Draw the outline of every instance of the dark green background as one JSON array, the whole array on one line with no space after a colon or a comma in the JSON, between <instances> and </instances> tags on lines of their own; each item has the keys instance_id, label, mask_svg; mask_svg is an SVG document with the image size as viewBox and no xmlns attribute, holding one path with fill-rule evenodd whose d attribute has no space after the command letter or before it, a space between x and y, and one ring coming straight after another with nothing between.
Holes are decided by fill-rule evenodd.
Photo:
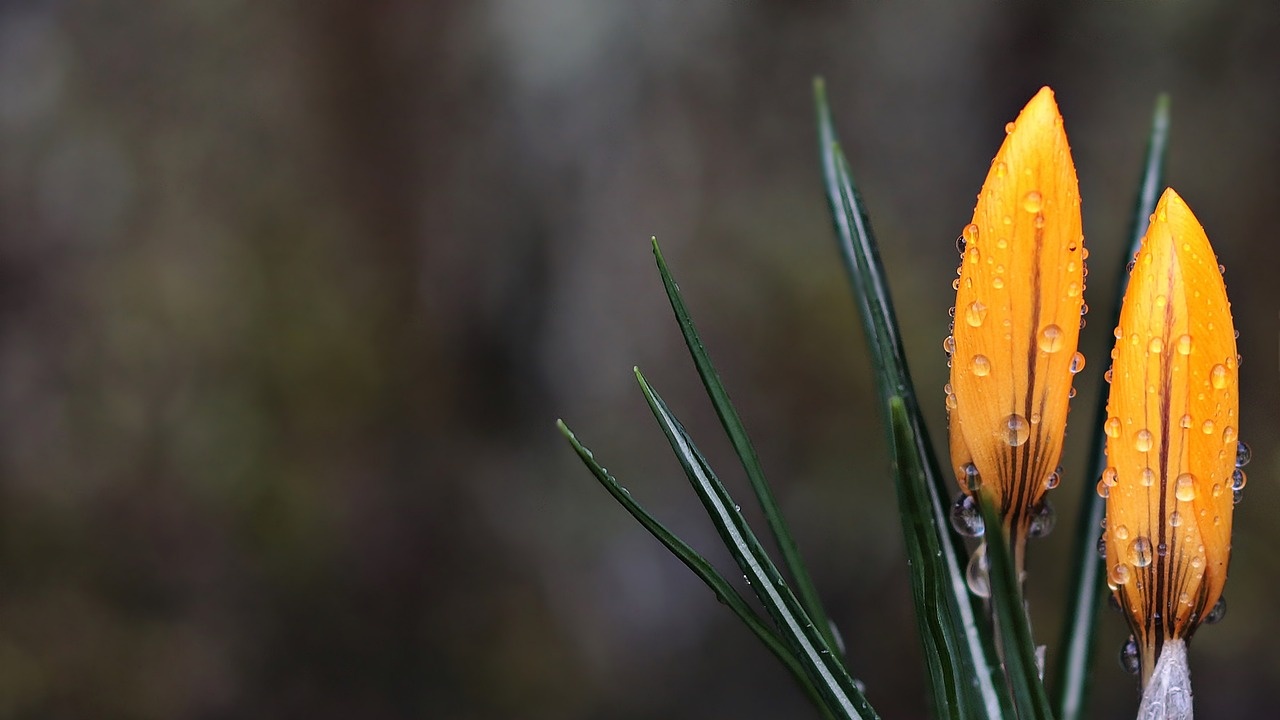
<instances>
[{"instance_id":1,"label":"dark green background","mask_svg":"<svg viewBox=\"0 0 1280 720\"><path fill-rule=\"evenodd\" d=\"M840 133L878 231L910 357L936 438L943 436L943 353L955 244L1007 122L1042 84L1055 88L1078 166L1092 268L1075 420L1091 418L1110 339L1108 313L1155 93L1174 98L1169 179L1200 217L1222 260L1241 338L1242 434L1255 448L1245 502L1238 507L1227 620L1197 636L1191 660L1203 717L1268 717L1280 679L1277 540L1277 190L1280 186L1280 11L1274 4L1190 2L766 2L751 0L409 0L6 3L0 11L0 718L814 718L785 673L709 593L600 490L552 425L563 416L643 503L729 571L731 567L634 386L631 365L641 365L740 494L745 492L671 320L647 244L656 233L757 445L871 700L885 718L921 718L927 706L899 531L861 335L832 236L818 169L810 79L826 75ZM1039 642L1056 641L1065 580L1061 568L1082 483L1087 427L1070 431L1056 533L1033 546L1029 589ZM1095 718L1132 718L1137 688L1114 660L1126 631L1109 611L1101 628Z\"/></svg>"}]
</instances>

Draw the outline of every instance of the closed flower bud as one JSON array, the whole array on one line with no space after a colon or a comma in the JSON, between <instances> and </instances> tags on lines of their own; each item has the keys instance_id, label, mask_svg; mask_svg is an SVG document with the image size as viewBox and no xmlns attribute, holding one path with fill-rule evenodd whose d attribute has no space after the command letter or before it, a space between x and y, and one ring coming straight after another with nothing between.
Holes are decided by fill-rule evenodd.
<instances>
[{"instance_id":1,"label":"closed flower bud","mask_svg":"<svg viewBox=\"0 0 1280 720\"><path fill-rule=\"evenodd\" d=\"M1085 362L1076 349L1083 306L1085 249L1083 245L1078 182L1062 121L1051 90L1043 87L1006 129L1007 133L981 189L971 223L964 229L953 332L944 345L952 357L948 401L952 466L965 493L978 485L998 502L1020 565L1022 544L1059 463L1073 378Z\"/></svg>"},{"instance_id":2,"label":"closed flower bud","mask_svg":"<svg viewBox=\"0 0 1280 720\"><path fill-rule=\"evenodd\" d=\"M1237 474L1238 444L1238 360L1232 317L1220 268L1204 231L1184 201L1170 188L1160 199L1132 268L1117 330L1106 423L1108 467L1106 473L1106 566L1108 583L1128 619L1137 642L1144 685L1178 687L1185 694L1185 642L1221 598L1230 553L1233 499L1233 474ZM1181 667L1162 670L1173 658Z\"/></svg>"}]
</instances>

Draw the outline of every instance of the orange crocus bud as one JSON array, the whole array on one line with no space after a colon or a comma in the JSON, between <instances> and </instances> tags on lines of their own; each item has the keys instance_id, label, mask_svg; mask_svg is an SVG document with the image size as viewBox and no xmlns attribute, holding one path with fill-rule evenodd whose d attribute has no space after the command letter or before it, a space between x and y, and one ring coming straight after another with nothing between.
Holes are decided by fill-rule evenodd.
<instances>
[{"instance_id":1,"label":"orange crocus bud","mask_svg":"<svg viewBox=\"0 0 1280 720\"><path fill-rule=\"evenodd\" d=\"M1108 584L1126 615L1134 635L1144 686L1179 689L1184 698L1157 698L1162 703L1190 701L1186 687L1185 642L1219 601L1226 578L1231 542L1233 498L1243 486L1248 449L1238 441L1238 360L1233 323L1221 271L1205 233L1187 205L1171 188L1160 199L1132 268L1116 335L1106 424L1108 466L1097 488L1106 499L1105 555ZM1172 657L1180 667L1167 667Z\"/></svg>"},{"instance_id":2,"label":"orange crocus bud","mask_svg":"<svg viewBox=\"0 0 1280 720\"><path fill-rule=\"evenodd\" d=\"M1056 484L1073 377L1085 364L1076 346L1082 321L1086 250L1083 245L1078 182L1061 116L1050 88L1042 88L1011 124L984 183L971 222L964 230L953 330L944 345L951 357L950 383L947 389L952 467L965 494L980 486L997 501L1013 544L1015 559L1020 568L1024 538L1042 529L1048 511L1041 501L1046 490ZM959 531L977 534L972 497L965 495L957 503L952 516Z\"/></svg>"}]
</instances>

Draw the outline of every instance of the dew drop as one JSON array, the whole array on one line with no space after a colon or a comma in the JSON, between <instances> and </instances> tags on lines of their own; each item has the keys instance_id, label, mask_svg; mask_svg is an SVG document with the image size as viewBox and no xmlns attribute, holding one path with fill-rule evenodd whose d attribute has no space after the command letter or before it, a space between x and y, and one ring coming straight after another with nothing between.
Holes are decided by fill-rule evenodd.
<instances>
[{"instance_id":1,"label":"dew drop","mask_svg":"<svg viewBox=\"0 0 1280 720\"><path fill-rule=\"evenodd\" d=\"M1129 539L1129 531L1126 525L1120 524L1122 525L1117 525L1113 532L1116 538L1117 539L1123 541Z\"/></svg>"},{"instance_id":2,"label":"dew drop","mask_svg":"<svg viewBox=\"0 0 1280 720\"><path fill-rule=\"evenodd\" d=\"M1155 478L1155 474L1151 467L1144 467L1139 474L1139 484L1144 487L1150 487L1154 484Z\"/></svg>"},{"instance_id":3,"label":"dew drop","mask_svg":"<svg viewBox=\"0 0 1280 720\"><path fill-rule=\"evenodd\" d=\"M1141 568L1149 566L1153 560L1153 548L1150 539L1144 536L1138 536L1129 546L1132 562L1135 567Z\"/></svg>"},{"instance_id":4,"label":"dew drop","mask_svg":"<svg viewBox=\"0 0 1280 720\"><path fill-rule=\"evenodd\" d=\"M1245 467L1251 461L1251 450L1248 444L1240 440L1237 444L1237 448L1235 466L1239 468Z\"/></svg>"},{"instance_id":5,"label":"dew drop","mask_svg":"<svg viewBox=\"0 0 1280 720\"><path fill-rule=\"evenodd\" d=\"M1096 544L1096 550L1099 557L1105 560L1106 556L1106 538L1105 533L1100 535Z\"/></svg>"},{"instance_id":6,"label":"dew drop","mask_svg":"<svg viewBox=\"0 0 1280 720\"><path fill-rule=\"evenodd\" d=\"M943 348L947 355L951 355L955 350L955 341L954 336L948 335L943 342Z\"/></svg>"},{"instance_id":7,"label":"dew drop","mask_svg":"<svg viewBox=\"0 0 1280 720\"><path fill-rule=\"evenodd\" d=\"M1159 337L1152 337L1148 344L1148 351L1153 354L1157 354L1163 351L1163 340Z\"/></svg>"},{"instance_id":8,"label":"dew drop","mask_svg":"<svg viewBox=\"0 0 1280 720\"><path fill-rule=\"evenodd\" d=\"M965 537L975 538L983 535L985 530L984 523L977 503L971 495L961 493L952 505L950 513L950 521L956 532Z\"/></svg>"},{"instance_id":9,"label":"dew drop","mask_svg":"<svg viewBox=\"0 0 1280 720\"><path fill-rule=\"evenodd\" d=\"M1203 434L1213 434L1215 427L1214 422L1210 419L1206 419L1203 423L1201 427Z\"/></svg>"},{"instance_id":10,"label":"dew drop","mask_svg":"<svg viewBox=\"0 0 1280 720\"><path fill-rule=\"evenodd\" d=\"M1104 430L1107 436L1112 438L1116 438L1120 437L1122 429L1122 421L1117 417L1112 417L1107 420L1104 425Z\"/></svg>"},{"instance_id":11,"label":"dew drop","mask_svg":"<svg viewBox=\"0 0 1280 720\"><path fill-rule=\"evenodd\" d=\"M1056 518L1054 510L1051 504L1047 501L1043 501L1032 513L1028 530L1028 537L1035 538L1043 537L1049 534L1055 526Z\"/></svg>"},{"instance_id":12,"label":"dew drop","mask_svg":"<svg viewBox=\"0 0 1280 720\"><path fill-rule=\"evenodd\" d=\"M1193 420L1190 414L1184 414L1180 420L1180 427L1184 429L1188 429L1192 427Z\"/></svg>"},{"instance_id":13,"label":"dew drop","mask_svg":"<svg viewBox=\"0 0 1280 720\"><path fill-rule=\"evenodd\" d=\"M1080 296L1080 288L1078 283L1072 282L1068 285L1066 292L1068 298L1072 298Z\"/></svg>"},{"instance_id":14,"label":"dew drop","mask_svg":"<svg viewBox=\"0 0 1280 720\"><path fill-rule=\"evenodd\" d=\"M1212 386L1216 389L1222 389L1226 387L1228 383L1229 377L1227 369L1221 364L1215 364L1210 371L1210 379Z\"/></svg>"},{"instance_id":15,"label":"dew drop","mask_svg":"<svg viewBox=\"0 0 1280 720\"><path fill-rule=\"evenodd\" d=\"M988 561L985 555L985 542L975 550L967 564L965 576L966 584L971 592L978 597L987 598L991 596Z\"/></svg>"},{"instance_id":16,"label":"dew drop","mask_svg":"<svg viewBox=\"0 0 1280 720\"><path fill-rule=\"evenodd\" d=\"M1217 498L1221 496L1224 492L1222 484L1218 483L1213 483L1211 490L1211 495L1213 498Z\"/></svg>"},{"instance_id":17,"label":"dew drop","mask_svg":"<svg viewBox=\"0 0 1280 720\"><path fill-rule=\"evenodd\" d=\"M1110 487L1108 486L1100 480L1096 486L1096 491L1098 496L1105 499L1109 496Z\"/></svg>"},{"instance_id":18,"label":"dew drop","mask_svg":"<svg viewBox=\"0 0 1280 720\"><path fill-rule=\"evenodd\" d=\"M1243 470L1237 467L1233 471L1231 478L1232 482L1231 486L1233 491L1238 491L1243 489L1247 482L1247 477Z\"/></svg>"},{"instance_id":19,"label":"dew drop","mask_svg":"<svg viewBox=\"0 0 1280 720\"><path fill-rule=\"evenodd\" d=\"M1122 647L1120 652L1119 659L1121 668L1126 672L1132 675L1138 675L1141 670L1138 643L1132 634Z\"/></svg>"},{"instance_id":20,"label":"dew drop","mask_svg":"<svg viewBox=\"0 0 1280 720\"><path fill-rule=\"evenodd\" d=\"M1073 374L1079 373L1085 366L1085 356L1080 352L1076 352L1073 356L1069 366L1069 371Z\"/></svg>"},{"instance_id":21,"label":"dew drop","mask_svg":"<svg viewBox=\"0 0 1280 720\"><path fill-rule=\"evenodd\" d=\"M1232 426L1229 425L1224 427L1222 435L1224 443L1229 444L1236 441L1236 429Z\"/></svg>"},{"instance_id":22,"label":"dew drop","mask_svg":"<svg viewBox=\"0 0 1280 720\"><path fill-rule=\"evenodd\" d=\"M957 278L953 280L952 285L952 289L958 291L960 287L960 280L961 279Z\"/></svg>"},{"instance_id":23,"label":"dew drop","mask_svg":"<svg viewBox=\"0 0 1280 720\"><path fill-rule=\"evenodd\" d=\"M1033 190L1026 193L1023 199L1023 209L1029 213L1037 213L1041 211L1043 199L1042 196L1038 191Z\"/></svg>"},{"instance_id":24,"label":"dew drop","mask_svg":"<svg viewBox=\"0 0 1280 720\"><path fill-rule=\"evenodd\" d=\"M989 360L985 355L978 354L973 356L971 366L972 371L975 376L984 377L990 374L991 368L991 364Z\"/></svg>"},{"instance_id":25,"label":"dew drop","mask_svg":"<svg viewBox=\"0 0 1280 720\"><path fill-rule=\"evenodd\" d=\"M1189 473L1182 473L1177 478L1175 482L1175 496L1178 500L1186 502L1194 500L1196 494L1195 489L1195 479L1193 475Z\"/></svg>"},{"instance_id":26,"label":"dew drop","mask_svg":"<svg viewBox=\"0 0 1280 720\"><path fill-rule=\"evenodd\" d=\"M1041 350L1047 353L1053 353L1059 351L1064 344L1063 331L1057 324L1049 324L1044 327L1039 334L1038 345Z\"/></svg>"},{"instance_id":27,"label":"dew drop","mask_svg":"<svg viewBox=\"0 0 1280 720\"><path fill-rule=\"evenodd\" d=\"M1221 595L1208 614L1205 615L1203 622L1207 624L1215 624L1221 621L1225 616L1227 610L1225 598Z\"/></svg>"},{"instance_id":28,"label":"dew drop","mask_svg":"<svg viewBox=\"0 0 1280 720\"><path fill-rule=\"evenodd\" d=\"M1183 334L1176 340L1176 349L1179 354L1185 356L1190 355L1193 344L1192 336L1188 334Z\"/></svg>"},{"instance_id":29,"label":"dew drop","mask_svg":"<svg viewBox=\"0 0 1280 720\"><path fill-rule=\"evenodd\" d=\"M947 393L945 397L945 403L948 410L955 411L958 407L958 399L954 393Z\"/></svg>"},{"instance_id":30,"label":"dew drop","mask_svg":"<svg viewBox=\"0 0 1280 720\"><path fill-rule=\"evenodd\" d=\"M1108 384L1112 383L1114 375L1114 368L1109 368L1104 374L1104 379Z\"/></svg>"},{"instance_id":31,"label":"dew drop","mask_svg":"<svg viewBox=\"0 0 1280 720\"><path fill-rule=\"evenodd\" d=\"M965 311L965 320L968 325L972 327L978 327L982 325L987 313L987 307L979 301L974 301L969 304Z\"/></svg>"},{"instance_id":32,"label":"dew drop","mask_svg":"<svg viewBox=\"0 0 1280 720\"><path fill-rule=\"evenodd\" d=\"M1118 586L1127 584L1131 578L1131 573L1128 565L1122 563L1118 563L1111 568L1109 575L1109 580Z\"/></svg>"},{"instance_id":33,"label":"dew drop","mask_svg":"<svg viewBox=\"0 0 1280 720\"><path fill-rule=\"evenodd\" d=\"M964 256L968 242L963 234L958 236L955 242L955 247L959 255Z\"/></svg>"},{"instance_id":34,"label":"dew drop","mask_svg":"<svg viewBox=\"0 0 1280 720\"><path fill-rule=\"evenodd\" d=\"M997 162L993 165L996 177L1001 178L1005 177L1007 170L1007 165L1003 162Z\"/></svg>"},{"instance_id":35,"label":"dew drop","mask_svg":"<svg viewBox=\"0 0 1280 720\"><path fill-rule=\"evenodd\" d=\"M1011 134L1015 131L1016 126L1014 122L1008 122L1005 126L1005 130L1006 134Z\"/></svg>"},{"instance_id":36,"label":"dew drop","mask_svg":"<svg viewBox=\"0 0 1280 720\"><path fill-rule=\"evenodd\" d=\"M1153 445L1153 435L1148 429L1141 429L1135 434L1134 441L1134 448L1139 452L1146 452L1150 451Z\"/></svg>"},{"instance_id":37,"label":"dew drop","mask_svg":"<svg viewBox=\"0 0 1280 720\"><path fill-rule=\"evenodd\" d=\"M1156 549L1158 557L1166 557L1168 553L1168 547L1167 543L1162 542L1157 545Z\"/></svg>"},{"instance_id":38,"label":"dew drop","mask_svg":"<svg viewBox=\"0 0 1280 720\"><path fill-rule=\"evenodd\" d=\"M1061 465L1046 477L1044 484L1047 490L1053 490L1060 484L1062 473L1062 468Z\"/></svg>"},{"instance_id":39,"label":"dew drop","mask_svg":"<svg viewBox=\"0 0 1280 720\"><path fill-rule=\"evenodd\" d=\"M1177 511L1170 512L1170 515L1168 520L1170 527L1177 527L1181 526L1183 518L1182 519L1181 513Z\"/></svg>"},{"instance_id":40,"label":"dew drop","mask_svg":"<svg viewBox=\"0 0 1280 720\"><path fill-rule=\"evenodd\" d=\"M993 288L998 289L1002 289L1004 286L1004 282L1003 278L997 276L992 279L992 284Z\"/></svg>"},{"instance_id":41,"label":"dew drop","mask_svg":"<svg viewBox=\"0 0 1280 720\"><path fill-rule=\"evenodd\" d=\"M1117 468L1113 467L1106 467L1101 476L1101 482L1107 487L1113 487L1117 484L1118 476Z\"/></svg>"},{"instance_id":42,"label":"dew drop","mask_svg":"<svg viewBox=\"0 0 1280 720\"><path fill-rule=\"evenodd\" d=\"M1026 419L1022 416L1016 413L1008 416L1002 421L1001 430L1003 434L1003 439L1011 446L1016 447L1022 445L1028 440L1030 433L1029 425Z\"/></svg>"}]
</instances>

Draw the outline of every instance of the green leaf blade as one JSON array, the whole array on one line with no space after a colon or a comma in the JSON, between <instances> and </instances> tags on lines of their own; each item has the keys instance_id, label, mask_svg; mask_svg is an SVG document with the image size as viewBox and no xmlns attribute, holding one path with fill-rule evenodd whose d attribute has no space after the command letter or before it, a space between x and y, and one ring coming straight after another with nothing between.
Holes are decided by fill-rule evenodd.
<instances>
[{"instance_id":1,"label":"green leaf blade","mask_svg":"<svg viewBox=\"0 0 1280 720\"><path fill-rule=\"evenodd\" d=\"M827 614L775 497L765 477L756 451L703 344L677 285L668 269L656 239L652 239L652 249L666 293L690 354L723 428L728 436L766 518L798 597L806 612L818 627L831 647L838 647Z\"/></svg>"},{"instance_id":2,"label":"green leaf blade","mask_svg":"<svg viewBox=\"0 0 1280 720\"><path fill-rule=\"evenodd\" d=\"M596 460L592 451L583 445L569 427L561 419L556 425L587 468L613 498L647 530L710 588L720 602L728 606L749 629L787 668L813 702L823 708L822 697L795 655L774 629L757 615L740 593L702 556L648 513L612 475Z\"/></svg>"},{"instance_id":3,"label":"green leaf blade","mask_svg":"<svg viewBox=\"0 0 1280 720\"><path fill-rule=\"evenodd\" d=\"M894 473L910 565L916 612L921 629L936 714L940 717L1001 719L1008 708L1008 699L995 685L1002 679L990 662L963 574L964 546L949 530L947 495L955 489L941 472L919 410L904 353L876 240L836 136L823 82L814 81L823 176L838 242L854 291L872 359L888 443L902 463L907 461L903 452L909 446L917 471ZM942 659L934 656L942 647L953 653ZM948 703L957 691L964 702Z\"/></svg>"},{"instance_id":4,"label":"green leaf blade","mask_svg":"<svg viewBox=\"0 0 1280 720\"><path fill-rule=\"evenodd\" d=\"M860 691L832 648L809 617L746 523L732 498L716 476L683 427L637 369L636 377L653 413L727 547L781 634L825 700L825 706L838 717L853 720L878 720L878 716Z\"/></svg>"},{"instance_id":5,"label":"green leaf blade","mask_svg":"<svg viewBox=\"0 0 1280 720\"><path fill-rule=\"evenodd\" d=\"M1091 479L1100 477L1106 465L1104 424L1109 386L1103 384L1095 415L1088 473L1082 486L1082 497L1069 568L1073 568L1068 599L1069 604L1059 643L1054 705L1061 720L1083 720L1089 695L1093 653L1096 643L1096 618L1105 590L1103 567L1096 551L1096 543L1105 510L1105 500L1098 495ZM1127 244L1120 262L1125 265L1136 254L1162 190L1170 121L1168 96L1162 94L1157 99ZM1127 271L1120 274L1114 306L1109 319L1112 326L1118 323L1121 302L1128 285L1129 275Z\"/></svg>"}]
</instances>

